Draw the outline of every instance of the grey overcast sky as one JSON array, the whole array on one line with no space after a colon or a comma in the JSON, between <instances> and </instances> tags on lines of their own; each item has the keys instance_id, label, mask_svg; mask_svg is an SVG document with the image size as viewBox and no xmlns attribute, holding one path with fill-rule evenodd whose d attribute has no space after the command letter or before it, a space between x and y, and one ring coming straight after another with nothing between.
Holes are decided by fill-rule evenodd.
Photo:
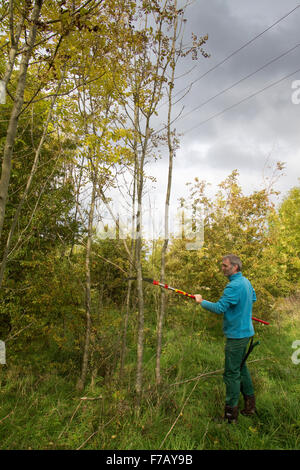
<instances>
[{"instance_id":1,"label":"grey overcast sky","mask_svg":"<svg viewBox=\"0 0 300 470\"><path fill-rule=\"evenodd\" d=\"M277 161L286 162L285 174L277 182L276 189L281 191L281 197L299 183L300 169L300 102L300 60L300 2L295 0L205 0L197 0L187 9L185 39L190 42L192 31L199 37L208 33L209 38L204 48L211 56L207 59L200 57L197 62L187 59L181 61L177 76L194 67L190 75L177 79L175 93L182 90L193 81L193 85L189 94L175 106L174 115L182 110L181 116L174 125L181 138L174 165L172 193L172 204L187 193L185 184L197 177L211 183L211 194L218 190L217 185L235 169L239 171L239 180L245 194L262 188L264 178L270 177ZM167 154L160 160L147 166L147 172L158 180L149 191L158 208L164 203L167 180ZM209 70L249 42L252 41L214 70ZM161 109L161 121L159 125L164 126L163 109ZM232 87L237 82L251 74L249 78ZM278 20L276 25L263 32ZM227 92L219 93L231 87ZM250 40L259 35L256 40Z\"/></svg>"}]
</instances>

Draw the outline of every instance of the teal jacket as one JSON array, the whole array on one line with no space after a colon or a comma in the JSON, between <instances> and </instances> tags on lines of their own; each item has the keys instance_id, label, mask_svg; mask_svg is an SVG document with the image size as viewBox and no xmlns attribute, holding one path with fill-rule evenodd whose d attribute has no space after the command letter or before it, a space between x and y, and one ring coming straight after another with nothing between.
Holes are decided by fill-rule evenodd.
<instances>
[{"instance_id":1,"label":"teal jacket","mask_svg":"<svg viewBox=\"0 0 300 470\"><path fill-rule=\"evenodd\" d=\"M202 301L201 306L205 309L218 314L224 314L223 321L223 329L224 335L228 338L242 338L254 336L254 330L252 322L252 305L255 300L256 302L256 294L249 280L243 276L241 272L238 272L229 277L229 282L225 288L222 297L215 303L204 300Z\"/></svg>"}]
</instances>

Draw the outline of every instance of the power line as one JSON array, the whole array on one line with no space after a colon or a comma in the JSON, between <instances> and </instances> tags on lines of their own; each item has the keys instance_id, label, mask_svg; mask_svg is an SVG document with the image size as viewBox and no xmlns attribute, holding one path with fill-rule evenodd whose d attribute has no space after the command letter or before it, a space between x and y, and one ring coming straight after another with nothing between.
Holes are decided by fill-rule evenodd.
<instances>
[{"instance_id":1,"label":"power line","mask_svg":"<svg viewBox=\"0 0 300 470\"><path fill-rule=\"evenodd\" d=\"M203 102L199 105L189 111L185 114L177 118L176 121L177 122L180 120L185 118L194 112L210 102L221 95L230 90L247 79L253 76L271 64L275 62L281 58L285 56L296 49L300 46L300 42L294 46L268 62L253 72L242 78L228 87L222 90L208 99ZM155 135L161 132L166 129L167 129L167 126L165 126L160 129L154 132L154 136Z\"/></svg>"},{"instance_id":2,"label":"power line","mask_svg":"<svg viewBox=\"0 0 300 470\"><path fill-rule=\"evenodd\" d=\"M290 15L300 7L300 4L299 4L291 10L268 27L260 33L247 42L218 63L207 71L201 75L196 79L188 86L177 92L174 96L175 97L182 92L190 88L196 83L223 64L232 57L238 53L253 42L264 34L282 21Z\"/></svg>"},{"instance_id":3,"label":"power line","mask_svg":"<svg viewBox=\"0 0 300 470\"><path fill-rule=\"evenodd\" d=\"M268 85L254 93L248 96L219 112L204 120L192 127L185 131L183 135L185 135L192 130L204 124L221 115L237 106L259 94L276 85L297 73L300 72L300 68L295 71Z\"/></svg>"},{"instance_id":4,"label":"power line","mask_svg":"<svg viewBox=\"0 0 300 470\"><path fill-rule=\"evenodd\" d=\"M293 51L300 46L300 43L296 44L296 45L285 52L276 57L259 68L253 72L242 78L228 87L219 92L202 103L185 114L179 117L178 120L182 119L186 117L195 111L199 109L217 97L218 97L226 92L230 90L247 79L253 76L271 64Z\"/></svg>"},{"instance_id":5,"label":"power line","mask_svg":"<svg viewBox=\"0 0 300 470\"><path fill-rule=\"evenodd\" d=\"M221 61L204 73L196 79L188 86L174 94L173 97L174 98L180 93L190 88L191 89L194 84L222 65L228 60L253 42L282 21L294 12L300 7L300 4L299 4L277 20L272 24L234 51L229 55ZM199 107L195 108L187 113L183 116L178 118L176 121L185 117L193 111L203 106L213 99L231 89L235 86L261 70L298 47L300 46L298 44L292 48L274 59L270 61L260 68L255 71L224 90L215 95L205 102L200 104ZM156 131L155 131L153 135L157 135L168 127L164 125L164 127ZM249 98L247 98L241 101L242 102ZM239 104L238 102L237 104L232 106L233 107ZM162 103L161 107L166 103ZM226 111L224 110L221 114ZM214 117L207 119L209 120Z\"/></svg>"}]
</instances>

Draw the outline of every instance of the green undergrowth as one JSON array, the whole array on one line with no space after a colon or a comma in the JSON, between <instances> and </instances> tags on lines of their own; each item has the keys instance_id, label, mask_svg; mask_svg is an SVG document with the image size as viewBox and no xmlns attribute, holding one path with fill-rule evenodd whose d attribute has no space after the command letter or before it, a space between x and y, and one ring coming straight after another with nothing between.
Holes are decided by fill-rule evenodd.
<instances>
[{"instance_id":1,"label":"green undergrowth","mask_svg":"<svg viewBox=\"0 0 300 470\"><path fill-rule=\"evenodd\" d=\"M225 391L222 376L224 356L224 340L220 318L187 307L180 310L175 307L169 310L165 322L164 344L161 361L162 383L158 388L155 384L155 324L149 320L145 332L144 371L143 381L144 388L140 406L136 406L135 385L136 350L129 345L123 380L119 380L118 367L108 378L99 375L89 380L84 392L79 395L75 388L78 371L71 360L68 374L55 362L47 349L43 350L43 367L33 358L39 354L37 350L25 358L13 356L0 371L0 449L7 449L170 449L174 450L291 449L300 449L300 365L292 362L293 342L300 339L300 325L299 314L274 316L270 326L255 325L257 339L261 342L248 359L256 392L258 415L250 418L240 415L237 424L230 425L222 421ZM128 333L133 345L134 333ZM64 356L64 364L69 363Z\"/></svg>"}]
</instances>

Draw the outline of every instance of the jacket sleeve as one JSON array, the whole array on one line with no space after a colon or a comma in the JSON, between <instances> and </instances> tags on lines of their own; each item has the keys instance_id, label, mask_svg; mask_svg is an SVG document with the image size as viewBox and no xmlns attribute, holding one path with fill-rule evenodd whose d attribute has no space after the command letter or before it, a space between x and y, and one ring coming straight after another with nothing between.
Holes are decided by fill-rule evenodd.
<instances>
[{"instance_id":1,"label":"jacket sleeve","mask_svg":"<svg viewBox=\"0 0 300 470\"><path fill-rule=\"evenodd\" d=\"M204 300L202 301L201 306L205 309L217 314L224 314L228 309L231 305L235 305L238 303L239 297L239 289L237 289L233 287L229 284L224 290L223 294L219 301L215 303Z\"/></svg>"},{"instance_id":2,"label":"jacket sleeve","mask_svg":"<svg viewBox=\"0 0 300 470\"><path fill-rule=\"evenodd\" d=\"M253 290L253 296L252 300L254 303L257 299L256 294L254 288L252 288Z\"/></svg>"}]
</instances>

